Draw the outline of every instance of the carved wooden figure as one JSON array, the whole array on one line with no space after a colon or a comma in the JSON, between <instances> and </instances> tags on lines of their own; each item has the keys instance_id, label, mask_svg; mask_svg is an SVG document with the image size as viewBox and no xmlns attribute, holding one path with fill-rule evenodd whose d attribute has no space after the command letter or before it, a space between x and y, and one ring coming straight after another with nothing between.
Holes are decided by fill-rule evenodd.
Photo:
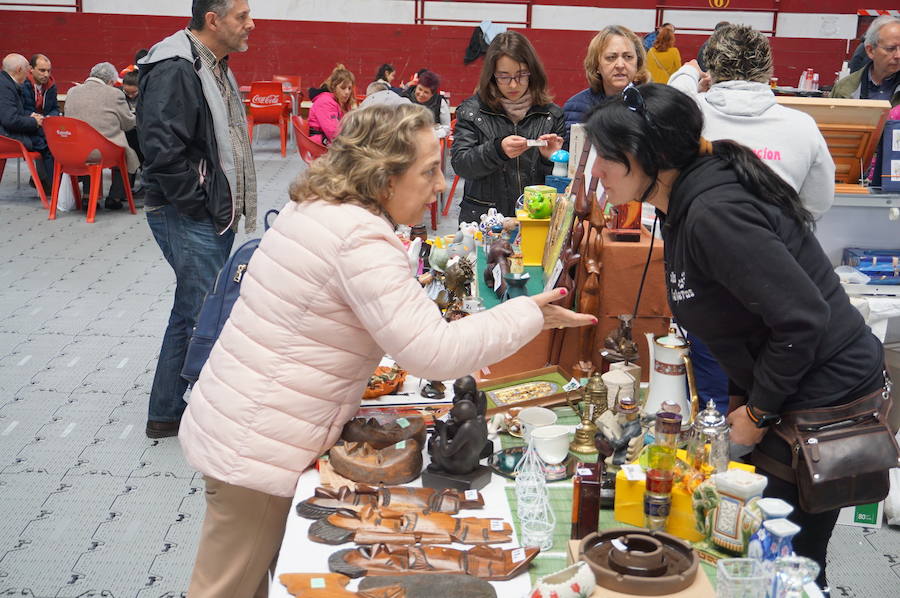
<instances>
[{"instance_id":1,"label":"carved wooden figure","mask_svg":"<svg viewBox=\"0 0 900 598\"><path fill-rule=\"evenodd\" d=\"M364 576L442 573L466 574L490 581L502 581L510 579L526 571L530 563L540 551L537 547L525 547L513 549L504 549L486 546L477 546L467 551L441 546L391 546L379 544L372 546L338 551L329 557L329 569L355 578Z\"/></svg>"},{"instance_id":2,"label":"carved wooden figure","mask_svg":"<svg viewBox=\"0 0 900 598\"><path fill-rule=\"evenodd\" d=\"M357 512L364 507L388 508L395 511L424 513L435 512L455 514L464 509L478 509L484 507L484 499L479 491L469 494L452 489L447 489L439 491L431 488L422 488L399 486L388 486L374 487L358 484L355 491L345 486L335 489L318 487L313 496L297 504L297 511L300 516L309 519L322 519L339 510L345 510Z\"/></svg>"},{"instance_id":3,"label":"carved wooden figure","mask_svg":"<svg viewBox=\"0 0 900 598\"><path fill-rule=\"evenodd\" d=\"M313 541L326 544L339 544L351 541L362 544L388 543L392 544L441 543L484 544L511 542L512 526L498 519L458 517L436 512L426 513L404 512L387 508L378 508L367 506L355 511L341 510L311 524L307 536Z\"/></svg>"}]
</instances>

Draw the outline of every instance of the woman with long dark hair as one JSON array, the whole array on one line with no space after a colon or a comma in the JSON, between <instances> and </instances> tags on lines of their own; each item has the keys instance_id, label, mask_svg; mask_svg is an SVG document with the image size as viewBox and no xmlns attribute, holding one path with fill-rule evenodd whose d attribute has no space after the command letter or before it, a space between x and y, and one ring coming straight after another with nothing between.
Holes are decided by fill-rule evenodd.
<instances>
[{"instance_id":1,"label":"woman with long dark hair","mask_svg":"<svg viewBox=\"0 0 900 598\"><path fill-rule=\"evenodd\" d=\"M525 186L543 184L546 176L552 172L551 154L562 147L565 122L562 110L552 102L544 69L531 43L520 32L508 31L496 36L487 51L476 94L458 106L451 162L456 173L465 180L464 195L460 205L459 222L476 221L492 207L507 216L514 216L515 205ZM535 140L547 143L541 147L528 144Z\"/></svg>"},{"instance_id":2,"label":"woman with long dark hair","mask_svg":"<svg viewBox=\"0 0 900 598\"><path fill-rule=\"evenodd\" d=\"M651 84L630 88L600 104L587 121L587 133L598 154L592 173L602 182L608 202L619 206L630 200L648 201L655 206L662 223L668 299L674 317L708 346L729 377L732 408L729 418L733 443L756 446L752 459L769 481L765 494L786 500L796 507L790 518L803 529L793 540L796 553L815 559L822 568L818 582L824 586L826 550L839 510L812 514L801 509L796 486L773 471L792 464L791 448L767 428L784 412L846 404L883 387L883 348L848 298L813 233L813 219L794 190L762 162L750 149L728 140L711 142L701 137L703 119L697 104L688 96L667 85Z\"/></svg>"}]
</instances>

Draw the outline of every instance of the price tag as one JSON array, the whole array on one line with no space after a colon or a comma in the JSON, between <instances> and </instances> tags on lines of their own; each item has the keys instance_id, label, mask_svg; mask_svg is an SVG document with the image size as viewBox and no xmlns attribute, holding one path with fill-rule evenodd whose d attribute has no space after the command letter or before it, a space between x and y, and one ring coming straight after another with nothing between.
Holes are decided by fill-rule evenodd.
<instances>
[{"instance_id":1,"label":"price tag","mask_svg":"<svg viewBox=\"0 0 900 598\"><path fill-rule=\"evenodd\" d=\"M490 522L490 531L504 531L504 526L503 521L498 519L491 519Z\"/></svg>"},{"instance_id":2,"label":"price tag","mask_svg":"<svg viewBox=\"0 0 900 598\"><path fill-rule=\"evenodd\" d=\"M563 262L558 259L551 273L547 279L544 288L544 292L547 292L553 289L558 281L563 269Z\"/></svg>"},{"instance_id":3,"label":"price tag","mask_svg":"<svg viewBox=\"0 0 900 598\"><path fill-rule=\"evenodd\" d=\"M404 450L406 447L406 440L401 440L394 445L396 449L400 450Z\"/></svg>"},{"instance_id":4,"label":"price tag","mask_svg":"<svg viewBox=\"0 0 900 598\"><path fill-rule=\"evenodd\" d=\"M614 547L620 551L625 552L629 551L628 550L627 546L618 538L614 538L611 542Z\"/></svg>"},{"instance_id":5,"label":"price tag","mask_svg":"<svg viewBox=\"0 0 900 598\"><path fill-rule=\"evenodd\" d=\"M541 139L530 139L526 140L526 147L546 147L548 144L547 140Z\"/></svg>"},{"instance_id":6,"label":"price tag","mask_svg":"<svg viewBox=\"0 0 900 598\"><path fill-rule=\"evenodd\" d=\"M630 481L642 481L646 479L646 475L640 465L634 464L627 464L620 467L625 474L626 478Z\"/></svg>"},{"instance_id":7,"label":"price tag","mask_svg":"<svg viewBox=\"0 0 900 598\"><path fill-rule=\"evenodd\" d=\"M585 477L589 477L593 475L594 473L591 469L587 468L577 468L576 473L578 476Z\"/></svg>"},{"instance_id":8,"label":"price tag","mask_svg":"<svg viewBox=\"0 0 900 598\"><path fill-rule=\"evenodd\" d=\"M493 279L494 281L493 286L493 290L496 292L500 287L503 281L502 271L500 265L501 264L496 264L492 271Z\"/></svg>"},{"instance_id":9,"label":"price tag","mask_svg":"<svg viewBox=\"0 0 900 598\"><path fill-rule=\"evenodd\" d=\"M580 388L581 384L578 380L573 377L562 389L566 392L570 392Z\"/></svg>"},{"instance_id":10,"label":"price tag","mask_svg":"<svg viewBox=\"0 0 900 598\"><path fill-rule=\"evenodd\" d=\"M464 497L466 501L477 501L478 499L478 491L476 490L468 490L464 492Z\"/></svg>"},{"instance_id":11,"label":"price tag","mask_svg":"<svg viewBox=\"0 0 900 598\"><path fill-rule=\"evenodd\" d=\"M319 577L310 579L310 589L322 589L326 587L326 583L324 578L317 578Z\"/></svg>"},{"instance_id":12,"label":"price tag","mask_svg":"<svg viewBox=\"0 0 900 598\"><path fill-rule=\"evenodd\" d=\"M403 417L396 420L397 425L398 425L402 428L406 428L410 426L410 423L407 418Z\"/></svg>"},{"instance_id":13,"label":"price tag","mask_svg":"<svg viewBox=\"0 0 900 598\"><path fill-rule=\"evenodd\" d=\"M519 548L512 551L511 555L511 559L513 563L517 563L522 562L525 558L525 552L524 548Z\"/></svg>"}]
</instances>

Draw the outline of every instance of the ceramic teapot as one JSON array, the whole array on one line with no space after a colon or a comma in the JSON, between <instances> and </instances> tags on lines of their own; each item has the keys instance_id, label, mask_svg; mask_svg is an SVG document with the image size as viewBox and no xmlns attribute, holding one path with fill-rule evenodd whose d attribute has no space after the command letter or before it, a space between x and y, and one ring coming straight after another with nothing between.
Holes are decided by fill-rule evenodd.
<instances>
[{"instance_id":1,"label":"ceramic teapot","mask_svg":"<svg viewBox=\"0 0 900 598\"><path fill-rule=\"evenodd\" d=\"M675 327L670 327L668 334L658 337L646 332L650 368L649 391L643 412L648 415L655 415L665 403L673 403L677 405L682 415L682 425L684 429L691 424L699 409L699 398L697 393L693 370L689 355L690 343L676 332Z\"/></svg>"}]
</instances>

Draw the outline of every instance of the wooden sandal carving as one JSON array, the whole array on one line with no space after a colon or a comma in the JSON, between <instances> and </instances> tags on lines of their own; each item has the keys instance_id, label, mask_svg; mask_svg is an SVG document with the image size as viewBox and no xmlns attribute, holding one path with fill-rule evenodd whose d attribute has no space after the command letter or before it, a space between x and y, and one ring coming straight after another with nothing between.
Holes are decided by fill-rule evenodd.
<instances>
[{"instance_id":1,"label":"wooden sandal carving","mask_svg":"<svg viewBox=\"0 0 900 598\"><path fill-rule=\"evenodd\" d=\"M354 578L364 576L445 573L466 574L490 581L502 581L511 579L527 570L530 563L540 551L538 547L526 547L511 549L483 546L477 546L467 551L441 546L393 546L379 544L369 547L361 547L338 551L329 557L329 569Z\"/></svg>"},{"instance_id":2,"label":"wooden sandal carving","mask_svg":"<svg viewBox=\"0 0 900 598\"><path fill-rule=\"evenodd\" d=\"M385 486L375 487L359 484L355 491L345 486L338 489L316 488L313 496L297 504L297 514L308 519L322 519L340 509L358 511L365 506L391 509L397 511L411 511L423 513L438 512L453 515L464 509L475 509L484 507L484 499L480 493L469 494L453 489L437 490L430 488L418 488L402 486Z\"/></svg>"},{"instance_id":3,"label":"wooden sandal carving","mask_svg":"<svg viewBox=\"0 0 900 598\"><path fill-rule=\"evenodd\" d=\"M346 587L350 580L347 576L337 573L287 573L279 575L279 579L289 593L298 598L406 598L405 588L397 585L384 586L355 592L347 590Z\"/></svg>"},{"instance_id":4,"label":"wooden sandal carving","mask_svg":"<svg viewBox=\"0 0 900 598\"><path fill-rule=\"evenodd\" d=\"M351 541L361 544L388 543L392 544L439 543L485 544L510 542L512 537L512 526L499 519L474 518L470 517L458 518L442 513L418 513L397 511L364 506L357 511L339 510L325 518L314 522L309 527L308 536L312 541L328 544L339 544Z\"/></svg>"}]
</instances>

